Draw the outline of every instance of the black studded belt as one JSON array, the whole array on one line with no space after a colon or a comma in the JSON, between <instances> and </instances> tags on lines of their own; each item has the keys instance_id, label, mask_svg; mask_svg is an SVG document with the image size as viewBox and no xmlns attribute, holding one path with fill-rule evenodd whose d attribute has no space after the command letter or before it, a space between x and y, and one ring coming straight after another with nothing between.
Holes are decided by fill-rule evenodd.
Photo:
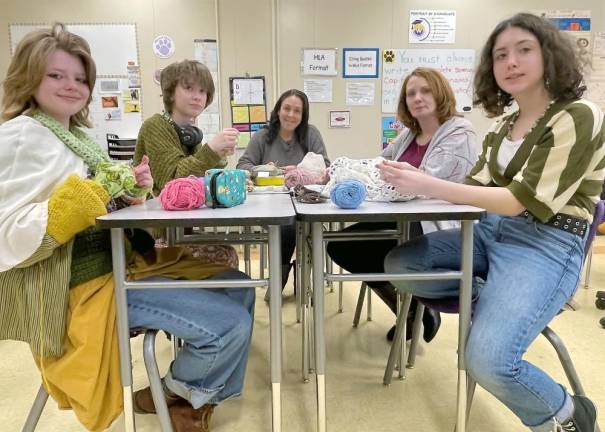
<instances>
[{"instance_id":1,"label":"black studded belt","mask_svg":"<svg viewBox=\"0 0 605 432\"><path fill-rule=\"evenodd\" d=\"M557 213L548 221L543 224L545 224L579 236L583 237L588 228L588 224L586 220L565 214ZM533 215L526 210L522 214L522 215L531 219L534 219Z\"/></svg>"}]
</instances>

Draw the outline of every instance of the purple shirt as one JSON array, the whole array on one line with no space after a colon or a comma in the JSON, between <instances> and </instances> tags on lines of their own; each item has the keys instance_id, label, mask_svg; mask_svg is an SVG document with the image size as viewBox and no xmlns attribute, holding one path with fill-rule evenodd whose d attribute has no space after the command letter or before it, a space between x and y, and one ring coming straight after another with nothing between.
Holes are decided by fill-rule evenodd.
<instances>
[{"instance_id":1,"label":"purple shirt","mask_svg":"<svg viewBox=\"0 0 605 432\"><path fill-rule=\"evenodd\" d=\"M414 138L407 148L402 154L398 160L398 162L406 162L418 169L426 152L430 141L424 145L420 146L417 143L416 138Z\"/></svg>"}]
</instances>

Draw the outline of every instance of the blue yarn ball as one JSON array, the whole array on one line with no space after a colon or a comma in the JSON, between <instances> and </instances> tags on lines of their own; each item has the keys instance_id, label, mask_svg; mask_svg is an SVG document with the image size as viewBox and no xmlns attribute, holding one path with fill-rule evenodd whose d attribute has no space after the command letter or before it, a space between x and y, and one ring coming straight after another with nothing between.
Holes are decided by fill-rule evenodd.
<instances>
[{"instance_id":1,"label":"blue yarn ball","mask_svg":"<svg viewBox=\"0 0 605 432\"><path fill-rule=\"evenodd\" d=\"M362 182L355 180L346 180L335 185L330 194L331 201L340 208L349 209L355 209L363 202L366 196L366 187Z\"/></svg>"}]
</instances>

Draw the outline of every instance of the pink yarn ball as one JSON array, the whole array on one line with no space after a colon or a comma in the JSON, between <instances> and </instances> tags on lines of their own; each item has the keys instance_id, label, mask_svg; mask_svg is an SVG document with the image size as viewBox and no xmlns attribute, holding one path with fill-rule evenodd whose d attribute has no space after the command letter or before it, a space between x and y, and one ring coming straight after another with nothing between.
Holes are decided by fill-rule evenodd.
<instances>
[{"instance_id":1,"label":"pink yarn ball","mask_svg":"<svg viewBox=\"0 0 605 432\"><path fill-rule=\"evenodd\" d=\"M162 190L159 196L161 205L164 210L189 210L201 207L205 202L205 190L204 179L191 176L186 178L177 178L167 183Z\"/></svg>"},{"instance_id":2,"label":"pink yarn ball","mask_svg":"<svg viewBox=\"0 0 605 432\"><path fill-rule=\"evenodd\" d=\"M302 168L297 168L292 170L285 174L284 179L285 186L288 188L292 188L300 184L301 185L318 184L319 180L314 174Z\"/></svg>"}]
</instances>

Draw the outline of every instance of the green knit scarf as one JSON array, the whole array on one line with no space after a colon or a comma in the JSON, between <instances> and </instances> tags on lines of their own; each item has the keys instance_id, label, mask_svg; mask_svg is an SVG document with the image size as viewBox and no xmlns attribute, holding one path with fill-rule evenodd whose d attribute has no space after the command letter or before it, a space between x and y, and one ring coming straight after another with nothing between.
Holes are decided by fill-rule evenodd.
<instances>
[{"instance_id":1,"label":"green knit scarf","mask_svg":"<svg viewBox=\"0 0 605 432\"><path fill-rule=\"evenodd\" d=\"M31 116L51 131L72 151L84 161L93 174L96 172L98 164L103 161L109 161L108 155L106 155L95 141L83 131L76 127L71 127L69 131L59 122L50 116L40 111L36 111Z\"/></svg>"},{"instance_id":2,"label":"green knit scarf","mask_svg":"<svg viewBox=\"0 0 605 432\"><path fill-rule=\"evenodd\" d=\"M112 162L92 138L75 126L68 130L60 123L50 116L40 111L36 111L31 116L51 131L72 151L83 160L90 170L94 180L106 190L111 198L118 198L124 195L134 198L146 197L152 188L141 188L137 186L134 172L129 165L121 164Z\"/></svg>"}]
</instances>

